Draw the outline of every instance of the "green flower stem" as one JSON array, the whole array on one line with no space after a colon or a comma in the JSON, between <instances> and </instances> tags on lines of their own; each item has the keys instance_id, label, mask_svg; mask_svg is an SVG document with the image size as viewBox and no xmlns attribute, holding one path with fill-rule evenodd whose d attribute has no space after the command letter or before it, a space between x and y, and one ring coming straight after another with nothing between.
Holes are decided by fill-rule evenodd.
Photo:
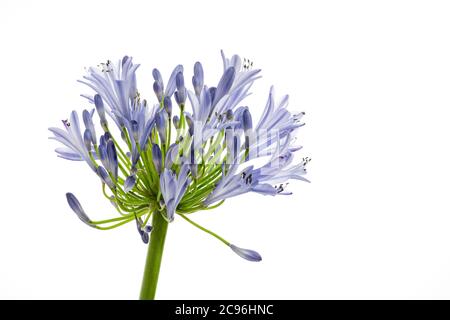
<instances>
[{"instance_id":1,"label":"green flower stem","mask_svg":"<svg viewBox=\"0 0 450 320\"><path fill-rule=\"evenodd\" d=\"M140 297L141 300L153 300L155 297L157 285L161 263L166 235L168 227L168 223L162 216L161 212L154 212L152 223L153 228L150 234L150 243L149 245L142 283Z\"/></svg>"},{"instance_id":2,"label":"green flower stem","mask_svg":"<svg viewBox=\"0 0 450 320\"><path fill-rule=\"evenodd\" d=\"M221 237L215 233L201 226L188 218L184 215L183 214L179 214L179 215L191 224L203 231L211 235L219 240L229 247L230 243L230 242Z\"/></svg>"}]
</instances>

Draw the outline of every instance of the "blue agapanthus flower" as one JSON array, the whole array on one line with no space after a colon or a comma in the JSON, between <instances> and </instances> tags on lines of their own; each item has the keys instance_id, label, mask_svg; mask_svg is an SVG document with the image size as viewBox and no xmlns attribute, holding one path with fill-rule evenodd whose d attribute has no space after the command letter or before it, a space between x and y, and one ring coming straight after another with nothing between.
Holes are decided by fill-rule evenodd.
<instances>
[{"instance_id":1,"label":"blue agapanthus flower","mask_svg":"<svg viewBox=\"0 0 450 320\"><path fill-rule=\"evenodd\" d=\"M261 69L253 69L253 62L235 55L228 59L222 51L223 71L216 84L209 86L204 83L204 70L200 61L194 64L192 77L186 78L183 66L176 65L166 83L159 69L153 69L153 90L156 97L153 104L142 98L138 90L136 72L139 66L127 55L115 63L108 61L90 69L80 82L89 87L90 92L82 95L92 107L81 112L82 125L77 111L73 111L67 119L62 121L62 128L50 128L54 139L64 145L55 150L59 157L74 161L84 161L99 178L105 196L119 215L106 220L91 220L73 193L66 193L68 204L81 221L93 228L107 230L135 221L141 238L146 243L150 241L149 258L146 269L158 271L167 225L179 216L225 243L236 254L249 261L260 261L261 257L257 252L237 247L221 237L191 220L190 215L196 211L212 209L220 205L227 199L250 192L272 196L292 194L286 188L289 180L309 181L305 177L308 158L294 159L294 154L302 148L294 143L297 129L303 126L302 118L304 113L294 113L288 110L288 95L276 100L274 88L270 88L267 101L260 117L256 118L252 115L252 110L263 109L257 106L249 107L245 101L255 80L261 77ZM143 285L143 297L151 297L150 289ZM187 79L191 79L192 89L187 87ZM257 167L256 162L263 163Z\"/></svg>"}]
</instances>

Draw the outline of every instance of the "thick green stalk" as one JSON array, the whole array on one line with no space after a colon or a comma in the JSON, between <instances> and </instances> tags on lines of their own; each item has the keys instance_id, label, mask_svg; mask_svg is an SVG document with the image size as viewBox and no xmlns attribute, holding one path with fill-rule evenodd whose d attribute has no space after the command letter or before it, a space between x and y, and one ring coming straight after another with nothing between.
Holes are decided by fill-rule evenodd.
<instances>
[{"instance_id":1,"label":"thick green stalk","mask_svg":"<svg viewBox=\"0 0 450 320\"><path fill-rule=\"evenodd\" d=\"M152 226L153 228L150 234L150 240L142 283L140 297L141 300L153 300L155 297L159 274L163 252L166 234L167 233L168 223L162 216L160 212L155 212L153 215Z\"/></svg>"}]
</instances>

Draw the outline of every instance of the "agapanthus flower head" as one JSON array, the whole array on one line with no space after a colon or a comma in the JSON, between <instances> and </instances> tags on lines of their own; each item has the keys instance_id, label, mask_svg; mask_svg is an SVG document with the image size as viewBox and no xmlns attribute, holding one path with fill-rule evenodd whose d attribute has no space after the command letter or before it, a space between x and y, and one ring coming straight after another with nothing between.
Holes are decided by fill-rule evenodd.
<instances>
[{"instance_id":1,"label":"agapanthus flower head","mask_svg":"<svg viewBox=\"0 0 450 320\"><path fill-rule=\"evenodd\" d=\"M253 250L239 248L191 220L190 215L195 212L214 208L222 204L226 199L252 192L272 196L292 194L287 190L288 180L306 180L306 166L310 159L305 157L297 161L293 157L302 147L295 145L295 134L297 129L305 124L300 121L305 113L293 113L287 109L288 95L276 100L274 89L270 88L267 102L260 117L255 117L252 111L260 107L249 106L244 102L255 80L259 79L261 70L253 68L253 62L235 55L228 59L222 51L223 73L217 77L217 82L209 86L205 84L203 65L199 62L194 63L191 90L187 87L183 65L175 66L167 83L158 69L153 69L153 90L157 100L152 104L142 98L138 88L136 72L140 65L134 63L131 57L126 56L114 63L109 60L89 69L81 82L92 90L89 94L82 94L93 106L82 111L83 128L76 111L72 112L67 120L63 120L63 128L50 128L54 138L64 146L55 150L58 156L71 161L84 161L97 176L105 196L119 215L106 220L96 221L90 219L73 193L66 194L69 206L84 223L95 228L105 230L114 228L134 221L143 243L149 242L149 233L153 231L149 221L152 215L159 215L168 222L174 221L178 216L212 235L227 245L239 256L250 261L261 261L261 256ZM259 166L249 162L257 158L266 162ZM177 105L172 105L172 97Z\"/></svg>"}]
</instances>

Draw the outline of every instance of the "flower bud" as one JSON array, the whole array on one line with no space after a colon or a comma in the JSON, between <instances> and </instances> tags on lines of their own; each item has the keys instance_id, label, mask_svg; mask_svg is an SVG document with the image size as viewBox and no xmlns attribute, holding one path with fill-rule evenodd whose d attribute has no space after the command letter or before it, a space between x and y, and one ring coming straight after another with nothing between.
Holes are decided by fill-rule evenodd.
<instances>
[{"instance_id":1,"label":"flower bud","mask_svg":"<svg viewBox=\"0 0 450 320\"><path fill-rule=\"evenodd\" d=\"M245 109L242 114L242 124L245 132L252 129L252 118L249 110L247 109Z\"/></svg>"},{"instance_id":2,"label":"flower bud","mask_svg":"<svg viewBox=\"0 0 450 320\"><path fill-rule=\"evenodd\" d=\"M202 66L200 62L196 62L194 66L194 75L192 79L192 82L194 89L196 95L199 96L201 92L203 86L204 80L204 75Z\"/></svg>"},{"instance_id":3,"label":"flower bud","mask_svg":"<svg viewBox=\"0 0 450 320\"><path fill-rule=\"evenodd\" d=\"M137 121L133 120L131 122L131 128L132 132L129 134L132 134L134 139L134 141L138 141L139 131L138 133L139 129L139 125Z\"/></svg>"},{"instance_id":4,"label":"flower bud","mask_svg":"<svg viewBox=\"0 0 450 320\"><path fill-rule=\"evenodd\" d=\"M76 197L71 193L66 193L66 198L69 205L72 210L77 214L78 218L86 224L92 226L90 218L87 216L80 203Z\"/></svg>"},{"instance_id":5,"label":"flower bud","mask_svg":"<svg viewBox=\"0 0 450 320\"><path fill-rule=\"evenodd\" d=\"M176 129L179 129L180 127L180 120L178 116L176 114L173 118L173 124Z\"/></svg>"},{"instance_id":6,"label":"flower bud","mask_svg":"<svg viewBox=\"0 0 450 320\"><path fill-rule=\"evenodd\" d=\"M101 179L103 183L104 183L109 186L108 187L112 189L115 187L114 184L105 168L101 166L100 165L97 169L97 173Z\"/></svg>"},{"instance_id":7,"label":"flower bud","mask_svg":"<svg viewBox=\"0 0 450 320\"><path fill-rule=\"evenodd\" d=\"M83 138L85 146L88 152L91 152L92 148L92 140L93 140L91 132L89 129L86 129L84 132Z\"/></svg>"},{"instance_id":8,"label":"flower bud","mask_svg":"<svg viewBox=\"0 0 450 320\"><path fill-rule=\"evenodd\" d=\"M164 97L164 106L165 110L167 113L170 119L172 112L172 103L170 97Z\"/></svg>"},{"instance_id":9,"label":"flower bud","mask_svg":"<svg viewBox=\"0 0 450 320\"><path fill-rule=\"evenodd\" d=\"M156 96L159 102L160 100L161 102L163 95L163 89L160 83L156 81L153 84L153 89Z\"/></svg>"},{"instance_id":10,"label":"flower bud","mask_svg":"<svg viewBox=\"0 0 450 320\"><path fill-rule=\"evenodd\" d=\"M166 111L162 110L155 115L155 122L158 133L161 140L162 144L165 144L166 142L166 125L165 112Z\"/></svg>"},{"instance_id":11,"label":"flower bud","mask_svg":"<svg viewBox=\"0 0 450 320\"><path fill-rule=\"evenodd\" d=\"M132 190L134 186L136 183L136 179L135 175L129 175L131 176L127 177L124 183L124 192L127 193Z\"/></svg>"},{"instance_id":12,"label":"flower bud","mask_svg":"<svg viewBox=\"0 0 450 320\"><path fill-rule=\"evenodd\" d=\"M162 169L162 153L160 148L159 145L155 144L153 144L152 147L152 155L153 163L158 173L160 173Z\"/></svg>"},{"instance_id":13,"label":"flower bud","mask_svg":"<svg viewBox=\"0 0 450 320\"><path fill-rule=\"evenodd\" d=\"M89 130L91 135L91 141L93 145L96 145L97 141L95 132L95 128L92 120L92 116L90 112L86 110L83 110L82 117L83 117L83 121L85 125L85 128Z\"/></svg>"},{"instance_id":14,"label":"flower bud","mask_svg":"<svg viewBox=\"0 0 450 320\"><path fill-rule=\"evenodd\" d=\"M187 123L189 128L189 132L190 136L193 136L194 132L194 123L192 117L187 113L185 113L185 115L186 123Z\"/></svg>"},{"instance_id":15,"label":"flower bud","mask_svg":"<svg viewBox=\"0 0 450 320\"><path fill-rule=\"evenodd\" d=\"M109 140L107 143L106 150L109 167L110 168L108 168L114 179L115 180L117 180L118 174L118 159L116 149L113 141Z\"/></svg>"},{"instance_id":16,"label":"flower bud","mask_svg":"<svg viewBox=\"0 0 450 320\"><path fill-rule=\"evenodd\" d=\"M230 248L238 255L243 258L249 261L256 262L258 262L262 260L262 258L259 253L258 253L255 251L247 249L240 248L232 244L229 244Z\"/></svg>"}]
</instances>

